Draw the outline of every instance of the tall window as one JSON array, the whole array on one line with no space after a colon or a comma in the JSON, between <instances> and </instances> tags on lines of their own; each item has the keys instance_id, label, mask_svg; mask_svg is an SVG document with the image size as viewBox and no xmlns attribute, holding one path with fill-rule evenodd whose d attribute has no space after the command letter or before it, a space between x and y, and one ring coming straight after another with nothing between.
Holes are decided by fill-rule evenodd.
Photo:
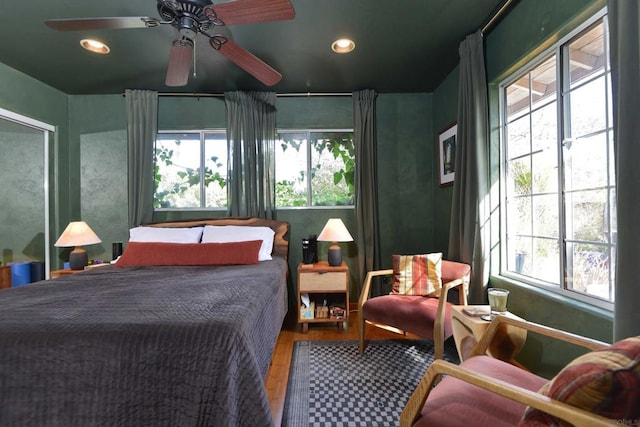
<instances>
[{"instance_id":1,"label":"tall window","mask_svg":"<svg viewBox=\"0 0 640 427\"><path fill-rule=\"evenodd\" d=\"M157 134L155 149L155 185L154 208L179 208L183 209L194 208L224 209L227 205L227 148L226 133L222 131L197 131L193 132L162 132Z\"/></svg>"},{"instance_id":2,"label":"tall window","mask_svg":"<svg viewBox=\"0 0 640 427\"><path fill-rule=\"evenodd\" d=\"M505 245L501 264L502 274L600 305L608 306L614 299L616 224L615 184L611 100L611 83L608 50L607 18L601 15L558 44L532 64L519 71L501 85L502 100L503 170L503 241Z\"/></svg>"},{"instance_id":3,"label":"tall window","mask_svg":"<svg viewBox=\"0 0 640 427\"><path fill-rule=\"evenodd\" d=\"M278 133L276 143L276 207L338 206L354 205L355 152L352 131L335 130L327 131L282 131Z\"/></svg>"}]
</instances>

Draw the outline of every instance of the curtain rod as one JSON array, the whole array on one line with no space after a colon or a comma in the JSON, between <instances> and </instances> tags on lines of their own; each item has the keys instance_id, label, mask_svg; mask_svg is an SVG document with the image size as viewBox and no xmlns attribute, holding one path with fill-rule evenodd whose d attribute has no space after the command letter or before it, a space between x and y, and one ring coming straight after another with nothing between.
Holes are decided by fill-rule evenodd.
<instances>
[{"instance_id":1,"label":"curtain rod","mask_svg":"<svg viewBox=\"0 0 640 427\"><path fill-rule=\"evenodd\" d=\"M218 93L169 93L171 92L164 93L158 92L158 96L175 97L196 97L200 98L211 97L224 97L224 94ZM301 97L324 96L352 96L352 93L314 93L308 92L306 93L288 93L276 94L277 97ZM122 95L125 96L124 92Z\"/></svg>"},{"instance_id":2,"label":"curtain rod","mask_svg":"<svg viewBox=\"0 0 640 427\"><path fill-rule=\"evenodd\" d=\"M501 18L514 1L515 0L506 0L493 16L489 20L481 29L482 34L487 33L493 26L497 20Z\"/></svg>"}]
</instances>

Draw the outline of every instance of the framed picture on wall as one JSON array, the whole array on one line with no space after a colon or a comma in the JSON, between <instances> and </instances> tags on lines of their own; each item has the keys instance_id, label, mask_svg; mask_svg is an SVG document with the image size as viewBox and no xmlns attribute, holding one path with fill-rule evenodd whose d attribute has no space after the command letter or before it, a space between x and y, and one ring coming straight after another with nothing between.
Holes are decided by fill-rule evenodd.
<instances>
[{"instance_id":1,"label":"framed picture on wall","mask_svg":"<svg viewBox=\"0 0 640 427\"><path fill-rule=\"evenodd\" d=\"M455 123L442 130L438 135L439 168L439 182L441 186L444 186L453 184L455 173L455 156L457 132L457 124Z\"/></svg>"}]
</instances>

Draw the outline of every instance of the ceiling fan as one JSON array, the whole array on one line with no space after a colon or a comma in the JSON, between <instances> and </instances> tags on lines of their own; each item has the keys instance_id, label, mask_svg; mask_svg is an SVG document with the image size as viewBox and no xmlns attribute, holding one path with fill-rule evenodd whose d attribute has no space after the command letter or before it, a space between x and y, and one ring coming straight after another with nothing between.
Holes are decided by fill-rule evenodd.
<instances>
[{"instance_id":1,"label":"ceiling fan","mask_svg":"<svg viewBox=\"0 0 640 427\"><path fill-rule=\"evenodd\" d=\"M46 25L55 30L66 31L141 28L151 28L166 24L173 26L178 32L178 38L173 41L168 64L165 85L173 87L186 86L193 56L195 38L199 34L206 36L211 47L243 69L267 86L273 86L281 80L282 75L260 59L224 35L215 33L215 27L294 19L295 12L289 0L234 0L214 5L210 0L156 0L160 19L142 16L138 17L113 17L70 19L54 19L45 21Z\"/></svg>"}]
</instances>

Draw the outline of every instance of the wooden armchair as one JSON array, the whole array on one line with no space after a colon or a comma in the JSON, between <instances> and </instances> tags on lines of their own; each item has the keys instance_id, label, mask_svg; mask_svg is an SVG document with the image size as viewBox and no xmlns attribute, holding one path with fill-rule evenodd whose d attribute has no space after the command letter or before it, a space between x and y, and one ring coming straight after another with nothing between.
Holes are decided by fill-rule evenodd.
<instances>
[{"instance_id":1,"label":"wooden armchair","mask_svg":"<svg viewBox=\"0 0 640 427\"><path fill-rule=\"evenodd\" d=\"M465 360L460 366L437 359L428 369L402 412L400 422L401 427L416 426L456 426L463 425L486 426L539 426L543 425L608 426L638 420L640 416L640 336L621 341L611 346L605 343L529 322L500 316L495 318L485 334L474 348L472 357ZM490 357L485 352L501 324L512 325L592 350L574 360L549 381L521 368Z\"/></svg>"},{"instance_id":2,"label":"wooden armchair","mask_svg":"<svg viewBox=\"0 0 640 427\"><path fill-rule=\"evenodd\" d=\"M470 265L451 261L442 260L441 268L443 285L437 297L398 295L393 294L370 297L372 278L380 276L389 276L393 274L393 269L372 271L367 274L358 304L359 316L359 349L362 354L365 348L365 328L368 323L378 326L383 326L401 334L408 332L424 338L434 339L434 355L435 359L442 359L444 352L444 341L452 335L451 318L449 312L450 302L446 301L450 289L459 288L459 304L467 305L467 290L470 272Z\"/></svg>"}]
</instances>

